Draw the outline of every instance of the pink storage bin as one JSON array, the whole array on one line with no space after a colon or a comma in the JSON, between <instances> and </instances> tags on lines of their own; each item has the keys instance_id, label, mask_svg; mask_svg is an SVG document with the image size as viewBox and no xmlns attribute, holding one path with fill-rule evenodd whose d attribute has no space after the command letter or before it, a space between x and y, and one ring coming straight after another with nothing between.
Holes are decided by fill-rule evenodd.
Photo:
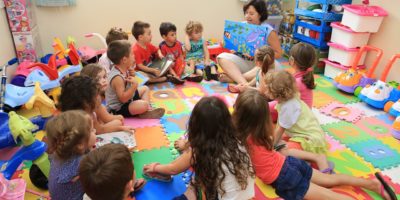
<instances>
[{"instance_id":1,"label":"pink storage bin","mask_svg":"<svg viewBox=\"0 0 400 200\"><path fill-rule=\"evenodd\" d=\"M351 29L348 27L338 22L332 22L331 25L332 29L331 42L340 44L346 47L351 48L361 47L367 45L370 35L370 33L366 32L356 32Z\"/></svg>"},{"instance_id":2,"label":"pink storage bin","mask_svg":"<svg viewBox=\"0 0 400 200\"><path fill-rule=\"evenodd\" d=\"M357 32L369 32L373 33L378 32L380 26L382 22L384 17L389 14L382 8L378 6L353 5L343 5L344 11L342 20L342 24L349 27L353 30Z\"/></svg>"},{"instance_id":3,"label":"pink storage bin","mask_svg":"<svg viewBox=\"0 0 400 200\"><path fill-rule=\"evenodd\" d=\"M340 72L344 72L351 68L351 66L345 66L335 62L333 62L327 59L324 59L323 62L325 62L325 67L324 76L334 79L332 78L336 77ZM364 65L360 65L359 64L358 69L365 69L365 67Z\"/></svg>"},{"instance_id":4,"label":"pink storage bin","mask_svg":"<svg viewBox=\"0 0 400 200\"><path fill-rule=\"evenodd\" d=\"M352 66L354 60L359 50L359 48L348 48L342 45L335 43L328 43L328 46L330 46L328 57L328 59L332 61L337 62L345 66ZM358 63L358 65L363 65L364 63L365 58L365 54L363 54Z\"/></svg>"}]
</instances>

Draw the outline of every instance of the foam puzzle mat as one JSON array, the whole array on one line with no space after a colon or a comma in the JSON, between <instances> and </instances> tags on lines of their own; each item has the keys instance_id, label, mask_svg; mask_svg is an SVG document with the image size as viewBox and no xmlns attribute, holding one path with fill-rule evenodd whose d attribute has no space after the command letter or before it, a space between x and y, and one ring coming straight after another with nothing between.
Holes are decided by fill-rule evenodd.
<instances>
[{"instance_id":1,"label":"foam puzzle mat","mask_svg":"<svg viewBox=\"0 0 400 200\"><path fill-rule=\"evenodd\" d=\"M333 85L331 80L316 74L317 87L314 91L314 106L313 111L320 121L322 127L326 134L326 138L329 144L328 160L335 163L334 173L345 174L372 179L375 172L380 171L400 199L400 141L391 136L390 130L393 119L384 112L370 108L355 97L338 91ZM125 123L134 127L136 132L137 147L132 154L137 178L141 178L143 166L151 162L168 163L180 156L173 146L173 142L184 135L191 110L199 99L204 96L218 94L225 97L231 110L237 96L226 91L227 84L212 81L210 82L204 81L200 83L187 82L181 86L176 86L170 83L163 83L150 86L151 90L151 99L153 107L162 107L166 109L166 115L159 120L126 119ZM153 180L149 180L146 185L135 197L139 200L147 200L170 199L183 193L188 185L192 172L186 171L173 177L173 182L166 183ZM357 121L353 123L329 116L319 111L333 102L335 102L355 108L364 112ZM382 199L379 195L367 190L355 187L343 186L333 188L334 191L347 195L359 200ZM273 188L256 179L255 188L255 200L273 200L280 199L274 192ZM48 192L37 189L31 183L28 176L30 163L26 161L13 177L21 177L28 181L28 189L44 196L48 196ZM25 199L38 199L41 197L27 192ZM287 63L283 63L283 68L289 70ZM39 133L36 137L41 137L43 133Z\"/></svg>"}]
</instances>

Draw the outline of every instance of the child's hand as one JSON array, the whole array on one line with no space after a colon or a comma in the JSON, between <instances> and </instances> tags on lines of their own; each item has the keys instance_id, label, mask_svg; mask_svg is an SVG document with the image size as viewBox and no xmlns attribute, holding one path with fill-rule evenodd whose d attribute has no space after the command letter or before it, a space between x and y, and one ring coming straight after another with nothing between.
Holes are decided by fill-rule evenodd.
<instances>
[{"instance_id":1,"label":"child's hand","mask_svg":"<svg viewBox=\"0 0 400 200\"><path fill-rule=\"evenodd\" d=\"M114 119L120 120L123 124L124 121L124 117L121 115L114 115Z\"/></svg>"},{"instance_id":2,"label":"child's hand","mask_svg":"<svg viewBox=\"0 0 400 200\"><path fill-rule=\"evenodd\" d=\"M128 68L128 72L129 76L133 76L134 77L135 76L135 72L136 72L134 68L130 67L132 68Z\"/></svg>"},{"instance_id":3,"label":"child's hand","mask_svg":"<svg viewBox=\"0 0 400 200\"><path fill-rule=\"evenodd\" d=\"M152 72L154 75L158 77L159 76L161 72L157 69L154 69Z\"/></svg>"},{"instance_id":4,"label":"child's hand","mask_svg":"<svg viewBox=\"0 0 400 200\"><path fill-rule=\"evenodd\" d=\"M127 82L131 83L132 87L139 85L138 84L133 76L128 76L126 79Z\"/></svg>"},{"instance_id":5,"label":"child's hand","mask_svg":"<svg viewBox=\"0 0 400 200\"><path fill-rule=\"evenodd\" d=\"M143 171L146 173L156 172L154 170L156 165L159 165L159 163L152 163L147 165L146 164L143 168Z\"/></svg>"},{"instance_id":6,"label":"child's hand","mask_svg":"<svg viewBox=\"0 0 400 200\"><path fill-rule=\"evenodd\" d=\"M130 126L121 126L122 131L128 132L134 134L134 128Z\"/></svg>"}]
</instances>

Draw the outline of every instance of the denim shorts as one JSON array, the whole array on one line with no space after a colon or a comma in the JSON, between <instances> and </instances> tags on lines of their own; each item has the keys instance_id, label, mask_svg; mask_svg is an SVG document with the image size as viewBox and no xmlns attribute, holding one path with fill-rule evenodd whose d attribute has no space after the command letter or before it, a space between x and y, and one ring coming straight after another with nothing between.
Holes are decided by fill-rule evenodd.
<instances>
[{"instance_id":1,"label":"denim shorts","mask_svg":"<svg viewBox=\"0 0 400 200\"><path fill-rule=\"evenodd\" d=\"M313 170L305 161L289 156L287 156L285 161L279 174L277 179L271 184L275 189L276 194L282 198L286 200L300 200L304 199L304 197L309 188L310 183Z\"/></svg>"}]
</instances>

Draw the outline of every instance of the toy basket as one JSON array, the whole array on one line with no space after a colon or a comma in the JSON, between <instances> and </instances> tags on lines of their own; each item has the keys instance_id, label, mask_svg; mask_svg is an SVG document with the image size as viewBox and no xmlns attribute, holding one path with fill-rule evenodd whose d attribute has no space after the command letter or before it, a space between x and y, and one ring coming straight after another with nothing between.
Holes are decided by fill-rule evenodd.
<instances>
[{"instance_id":1,"label":"toy basket","mask_svg":"<svg viewBox=\"0 0 400 200\"><path fill-rule=\"evenodd\" d=\"M324 59L323 62L325 62L325 67L324 76L328 77L333 79L335 77L340 73L342 72L343 73L350 68L350 66L346 66L342 65L339 63L333 62L327 59ZM365 69L365 65L359 65L357 69Z\"/></svg>"},{"instance_id":2,"label":"toy basket","mask_svg":"<svg viewBox=\"0 0 400 200\"><path fill-rule=\"evenodd\" d=\"M345 66L351 66L356 57L357 53L359 52L359 48L349 48L339 44L335 43L328 43L328 46L330 46L329 55L328 54L328 59L332 61L337 62ZM364 64L364 61L366 56L364 53L357 62L356 66Z\"/></svg>"},{"instance_id":3,"label":"toy basket","mask_svg":"<svg viewBox=\"0 0 400 200\"><path fill-rule=\"evenodd\" d=\"M332 29L331 42L339 44L349 48L352 48L361 47L367 44L370 36L370 33L366 32L356 32L352 30L348 27L338 22L332 22L331 25Z\"/></svg>"},{"instance_id":4,"label":"toy basket","mask_svg":"<svg viewBox=\"0 0 400 200\"><path fill-rule=\"evenodd\" d=\"M384 17L389 14L382 8L378 6L355 5L343 5L344 11L342 20L342 24L349 27L353 30L357 32L369 32L373 33L378 32L380 26L382 22Z\"/></svg>"}]
</instances>

